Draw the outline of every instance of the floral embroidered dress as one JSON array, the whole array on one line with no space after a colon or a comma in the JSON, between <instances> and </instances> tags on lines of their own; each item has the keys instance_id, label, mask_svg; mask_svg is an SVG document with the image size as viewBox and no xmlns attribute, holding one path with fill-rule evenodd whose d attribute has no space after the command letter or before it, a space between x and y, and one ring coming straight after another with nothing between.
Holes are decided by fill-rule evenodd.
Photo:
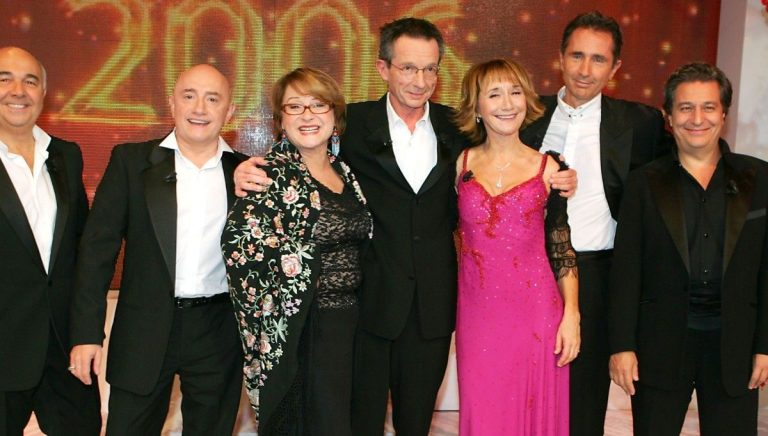
<instances>
[{"instance_id":1,"label":"floral embroidered dress","mask_svg":"<svg viewBox=\"0 0 768 436\"><path fill-rule=\"evenodd\" d=\"M371 237L372 225L361 190L349 167L329 153L329 161L345 183L341 194L334 193L312 178L295 147L286 138L274 145L265 157L267 165L264 169L273 182L266 191L238 199L229 215L222 237L222 247L227 269L231 296L234 304L245 355L244 370L246 387L251 404L259 420L259 434L306 434L321 434L320 429L333 426L335 434L345 434L338 426L350 420L343 406L336 406L333 401L349 404L348 396L337 394L350 388L352 337L357 320L355 289L361 280L359 251L361 242ZM327 416L337 417L337 423L328 422ZM332 391L327 399L319 391ZM349 371L338 371L348 366ZM329 408L342 409L339 413Z\"/></svg>"},{"instance_id":2,"label":"floral embroidered dress","mask_svg":"<svg viewBox=\"0 0 768 436\"><path fill-rule=\"evenodd\" d=\"M457 362L460 402L460 435L465 436L504 436L508 435L549 436L567 435L569 430L569 368L556 366L558 356L554 354L556 334L563 314L563 303L555 280L569 273L576 265L575 253L570 243L570 231L567 223L566 202L553 188L548 196L542 177L548 156L543 156L537 175L496 196L491 196L466 168L468 150L464 152L464 167L458 181L459 232L460 244L457 323L456 332Z\"/></svg>"}]
</instances>

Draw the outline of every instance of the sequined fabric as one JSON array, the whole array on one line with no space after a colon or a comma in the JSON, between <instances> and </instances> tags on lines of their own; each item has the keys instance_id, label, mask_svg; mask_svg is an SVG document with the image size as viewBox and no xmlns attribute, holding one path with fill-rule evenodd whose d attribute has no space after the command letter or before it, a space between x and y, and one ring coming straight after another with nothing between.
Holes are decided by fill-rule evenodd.
<instances>
[{"instance_id":1,"label":"sequined fabric","mask_svg":"<svg viewBox=\"0 0 768 436\"><path fill-rule=\"evenodd\" d=\"M497 196L492 196L474 179L461 176L458 183L460 253L459 258L459 289L456 337L460 399L460 432L461 436L500 435L568 435L568 367L557 368L554 350L557 329L562 316L563 306L552 269L563 275L576 264L569 257L573 252L568 237L567 220L557 219L553 213L565 213L565 207L560 211L550 210L549 223L566 223L564 228L548 230L552 237L545 238L545 214L548 196L541 177L547 157L543 156L538 175ZM551 268L545 242L547 238L551 247L564 253Z\"/></svg>"}]
</instances>

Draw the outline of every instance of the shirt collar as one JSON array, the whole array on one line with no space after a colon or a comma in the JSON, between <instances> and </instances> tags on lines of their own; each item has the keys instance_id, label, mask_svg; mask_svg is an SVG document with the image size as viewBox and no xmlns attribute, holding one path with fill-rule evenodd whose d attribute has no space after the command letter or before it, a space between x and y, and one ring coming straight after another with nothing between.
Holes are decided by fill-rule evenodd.
<instances>
[{"instance_id":1,"label":"shirt collar","mask_svg":"<svg viewBox=\"0 0 768 436\"><path fill-rule=\"evenodd\" d=\"M203 166L203 169L208 167L217 165L221 158L224 152L233 153L233 149L229 146L223 138L219 135L218 141L218 145L216 154ZM176 128L159 144L160 147L175 150L180 157L186 159L181 152L176 137Z\"/></svg>"},{"instance_id":2,"label":"shirt collar","mask_svg":"<svg viewBox=\"0 0 768 436\"><path fill-rule=\"evenodd\" d=\"M35 142L34 146L35 150L34 151L36 156L40 156L44 160L48 158L48 148L50 144L52 138L41 128L35 125L32 130L32 135ZM0 149L7 155L9 152L8 146L0 139Z\"/></svg>"},{"instance_id":3,"label":"shirt collar","mask_svg":"<svg viewBox=\"0 0 768 436\"><path fill-rule=\"evenodd\" d=\"M571 118L579 119L589 115L595 114L601 110L602 93L597 94L593 99L575 108L564 101L565 91L565 85L559 91L557 95L557 104L560 109Z\"/></svg>"},{"instance_id":4,"label":"shirt collar","mask_svg":"<svg viewBox=\"0 0 768 436\"><path fill-rule=\"evenodd\" d=\"M391 94L388 91L386 98L386 102L387 116L390 130L397 127L398 125L407 126L405 122L396 112L390 101ZM425 104L425 108L424 113L421 118L417 121L416 125L428 122L430 109L429 100Z\"/></svg>"}]
</instances>

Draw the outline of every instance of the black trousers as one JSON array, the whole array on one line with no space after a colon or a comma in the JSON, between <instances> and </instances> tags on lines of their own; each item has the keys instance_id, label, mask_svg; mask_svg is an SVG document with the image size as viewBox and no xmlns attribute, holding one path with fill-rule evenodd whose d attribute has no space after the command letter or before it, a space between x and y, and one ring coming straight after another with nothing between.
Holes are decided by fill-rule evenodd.
<instances>
[{"instance_id":1,"label":"black trousers","mask_svg":"<svg viewBox=\"0 0 768 436\"><path fill-rule=\"evenodd\" d=\"M696 390L699 414L701 436L753 436L757 434L758 398L758 390L752 390L738 397L733 397L727 394L722 383L720 340L720 331L698 331L689 329L686 344L682 383L676 387L655 387L642 383L642 359L640 363L640 382L636 384L636 393L632 398L632 406L634 434L640 436L671 436L680 434L694 389ZM745 378L744 385L749 382Z\"/></svg>"},{"instance_id":2,"label":"black trousers","mask_svg":"<svg viewBox=\"0 0 768 436\"><path fill-rule=\"evenodd\" d=\"M403 332L393 341L359 329L356 335L352 404L352 427L354 436L382 436L387 406L388 391L392 395L393 422L397 436L426 436L429 432L437 394L443 379L450 347L451 336L428 339L422 338L415 302L413 303Z\"/></svg>"},{"instance_id":3,"label":"black trousers","mask_svg":"<svg viewBox=\"0 0 768 436\"><path fill-rule=\"evenodd\" d=\"M610 379L608 370L609 354L607 323L607 299L612 251L578 253L579 283L579 306L581 317L581 343L580 354L570 365L570 435L575 436L599 436L604 434L604 424L610 385Z\"/></svg>"},{"instance_id":4,"label":"black trousers","mask_svg":"<svg viewBox=\"0 0 768 436\"><path fill-rule=\"evenodd\" d=\"M67 370L69 358L56 342L55 332L51 328L46 361L41 380L35 387L21 391L10 391L0 392L0 436L21 436L34 411L41 431L50 436L69 435L98 436L101 430L101 404L97 382L90 386L84 385ZM12 356L4 356L1 358L12 358Z\"/></svg>"},{"instance_id":5,"label":"black trousers","mask_svg":"<svg viewBox=\"0 0 768 436\"><path fill-rule=\"evenodd\" d=\"M242 384L242 351L231 302L225 301L200 306L175 310L171 333L165 358L157 384L149 395L139 395L131 391L112 386L109 401L109 412L107 422L107 435L160 435L168 410L174 375L179 374L182 399L183 435L231 435L233 430L238 410Z\"/></svg>"}]
</instances>

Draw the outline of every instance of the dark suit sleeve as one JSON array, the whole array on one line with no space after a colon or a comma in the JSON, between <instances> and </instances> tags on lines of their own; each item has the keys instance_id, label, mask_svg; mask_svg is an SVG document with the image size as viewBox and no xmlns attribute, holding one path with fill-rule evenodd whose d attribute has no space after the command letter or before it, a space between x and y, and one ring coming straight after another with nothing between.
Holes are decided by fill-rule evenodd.
<instances>
[{"instance_id":1,"label":"dark suit sleeve","mask_svg":"<svg viewBox=\"0 0 768 436\"><path fill-rule=\"evenodd\" d=\"M645 206L643 194L645 177L641 171L634 171L630 176L620 212L615 240L613 262L611 272L608 302L608 320L610 353L615 353L625 351L637 351L636 334L640 298L642 286L643 232L643 210Z\"/></svg>"},{"instance_id":2,"label":"dark suit sleeve","mask_svg":"<svg viewBox=\"0 0 768 436\"><path fill-rule=\"evenodd\" d=\"M768 354L768 231L766 231L764 238L760 269L757 286L757 321L755 333L753 349L755 354Z\"/></svg>"},{"instance_id":3,"label":"dark suit sleeve","mask_svg":"<svg viewBox=\"0 0 768 436\"><path fill-rule=\"evenodd\" d=\"M665 122L662 114L658 109L653 109L653 114L650 118L650 123L649 130L654 134L656 139L653 143L653 159L663 156L671 152L676 147L673 136L665 128Z\"/></svg>"},{"instance_id":4,"label":"dark suit sleeve","mask_svg":"<svg viewBox=\"0 0 768 436\"><path fill-rule=\"evenodd\" d=\"M83 159L81 149L75 144L75 160L76 188L77 191L74 196L76 203L76 233L78 242L83 233L89 209L88 200L82 178L83 168Z\"/></svg>"},{"instance_id":5,"label":"dark suit sleeve","mask_svg":"<svg viewBox=\"0 0 768 436\"><path fill-rule=\"evenodd\" d=\"M121 246L127 222L129 186L127 170L118 146L113 151L106 170L97 190L90 215L87 221L81 241L71 313L71 339L73 345L84 344L101 344L104 338L104 329L106 309L106 295L114 273L116 260Z\"/></svg>"}]
</instances>

